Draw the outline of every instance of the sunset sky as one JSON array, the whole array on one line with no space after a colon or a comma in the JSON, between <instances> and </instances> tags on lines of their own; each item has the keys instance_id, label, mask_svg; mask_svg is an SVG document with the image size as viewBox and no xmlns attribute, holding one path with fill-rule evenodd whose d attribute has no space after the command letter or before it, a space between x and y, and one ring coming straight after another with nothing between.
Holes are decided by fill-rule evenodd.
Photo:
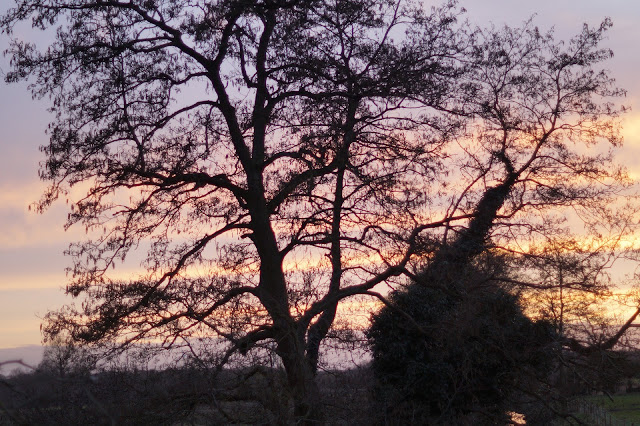
<instances>
[{"instance_id":1,"label":"sunset sky","mask_svg":"<svg viewBox=\"0 0 640 426\"><path fill-rule=\"evenodd\" d=\"M29 211L28 206L38 199L44 185L37 177L38 164L44 158L37 148L47 142L45 130L50 119L46 101L33 101L25 84L10 85L0 82L0 342L0 348L40 343L39 320L48 310L62 305L66 299L62 290L65 284L65 267L71 263L62 253L68 243L84 236L83 230L63 231L67 211L63 201L42 215ZM558 37L565 39L579 32L584 21L596 27L605 16L613 19L614 26L610 31L605 45L613 49L616 56L607 64L620 86L628 91L626 103L632 110L624 120L625 145L619 152L619 160L628 166L633 176L640 177L640 2L628 0L541 0L528 2L517 0L462 0L461 5L467 9L467 17L472 23L483 24L493 22L497 27L505 23L516 26L535 13L534 23L544 30L554 26ZM9 69L8 58L0 56L0 77ZM7 38L0 34L0 51L7 49ZM10 0L0 0L0 13L5 11ZM431 0L424 1L429 4L438 3Z\"/></svg>"}]
</instances>

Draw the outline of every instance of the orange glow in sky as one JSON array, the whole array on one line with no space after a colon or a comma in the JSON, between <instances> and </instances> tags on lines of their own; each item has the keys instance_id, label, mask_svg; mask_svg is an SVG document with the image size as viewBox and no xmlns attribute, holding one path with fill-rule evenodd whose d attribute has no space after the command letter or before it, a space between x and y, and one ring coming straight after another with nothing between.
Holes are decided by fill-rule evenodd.
<instances>
[{"instance_id":1,"label":"orange glow in sky","mask_svg":"<svg viewBox=\"0 0 640 426\"><path fill-rule=\"evenodd\" d=\"M63 228L68 208L62 200L42 215L29 211L29 205L37 201L45 185L37 179L38 163L44 159L37 148L48 141L45 132L49 119L46 101L34 101L24 84L10 85L0 81L0 339L0 348L40 343L39 319L50 309L56 308L68 301L62 290L66 283L65 269L71 262L61 254L70 242L83 238L85 230L80 228L64 232ZM566 38L579 32L584 21L596 26L607 15L615 23L604 46L614 49L615 57L607 64L620 85L629 92L624 102L633 109L623 120L625 145L617 155L618 160L628 167L632 177L640 180L640 79L636 76L640 65L638 46L640 42L640 2L625 0L568 0L560 2L556 0L542 0L535 2L515 2L511 0L460 0L461 5L467 9L466 17L472 22L482 25L492 22L499 26L505 23L516 26L536 13L535 23L543 30L555 26L558 38ZM9 70L9 58L0 57L0 78ZM359 302L342 306L343 311L360 308ZM4 51L8 44L5 36L0 35L0 51ZM3 0L0 5L0 13L6 10L11 1ZM127 269L117 273L123 277L136 271Z\"/></svg>"}]
</instances>

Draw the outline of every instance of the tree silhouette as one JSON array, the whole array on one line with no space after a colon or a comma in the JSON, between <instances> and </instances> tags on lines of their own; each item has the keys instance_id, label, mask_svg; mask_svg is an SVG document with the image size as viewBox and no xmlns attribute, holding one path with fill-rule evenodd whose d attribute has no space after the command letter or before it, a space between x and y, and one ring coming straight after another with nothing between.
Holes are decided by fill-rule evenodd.
<instances>
[{"instance_id":1,"label":"tree silhouette","mask_svg":"<svg viewBox=\"0 0 640 426\"><path fill-rule=\"evenodd\" d=\"M455 128L455 123L437 111L453 109L461 92L453 90L462 65L457 60L466 43L455 28L456 12L453 3L427 13L414 6L385 1L265 1L155 2L22 0L1 19L2 28L9 33L17 22L30 18L36 28L58 27L56 39L45 52L14 39L11 49L14 68L6 77L10 81L33 77L35 96L51 96L55 116L41 176L52 183L39 206L42 210L63 194L73 199L67 226L81 225L104 233L68 249L74 261L67 292L84 298L83 306L66 308L48 317L47 333L69 328L75 338L91 342L118 339L122 343L159 339L166 345L208 332L230 340L229 352L250 350L257 342L272 340L287 373L299 419L317 417L317 389L313 380L320 344L334 320L338 302L399 274L410 259L420 227L411 219L425 201L424 193L434 173L438 150ZM108 271L136 249L148 250L143 264L147 272L126 281L111 279ZM309 259L313 279L287 265ZM353 259L374 257L371 266L357 267ZM82 182L85 196L74 197Z\"/></svg>"},{"instance_id":2,"label":"tree silhouette","mask_svg":"<svg viewBox=\"0 0 640 426\"><path fill-rule=\"evenodd\" d=\"M86 226L89 238L68 248L73 261L67 292L80 300L46 316L45 332L51 336L68 329L76 340L95 343L114 341L121 345L150 340L169 347L205 336L219 336L230 342L220 362L269 342L285 368L298 420L311 421L320 417L315 377L321 345L336 318L339 302L357 294L384 297L373 288L403 275L415 278L422 260L454 235L455 256L470 257L480 252L499 218L502 235L497 244L560 229L548 219L556 208L602 206L617 192L623 176L610 169L608 155L572 150L573 142L619 142L615 120L620 111L608 100L621 94L607 74L593 69L611 53L597 47L609 22L596 29L587 28L567 47L529 25L518 30L478 31L456 22L460 12L454 1L425 12L419 3L383 0L219 0L215 1L21 0L0 19L0 28L10 34L17 23L29 19L36 29L56 28L56 38L45 51L14 38L9 50L14 65L6 80L32 79L34 96L51 98L54 116L41 177L51 183L38 208L44 209L61 196L71 204L67 226ZM143 271L123 281L110 272L135 253L143 253Z\"/></svg>"},{"instance_id":3,"label":"tree silhouette","mask_svg":"<svg viewBox=\"0 0 640 426\"><path fill-rule=\"evenodd\" d=\"M450 424L455 416L476 411L495 416L504 415L507 396L519 389L511 384L521 369L534 368L545 346L551 355L553 343L582 356L613 349L640 312L639 308L623 325L610 333L565 333L557 326L554 338L541 336L534 330L552 328L526 321L514 296L508 297L508 291L520 292L523 288L563 304L562 288L599 299L609 292L612 285L606 271L620 255L637 259L637 254L620 243L634 237L636 207L614 206L630 183L622 170L616 168L602 143L619 144L615 119L620 110L606 100L623 94L598 64L612 53L597 46L611 23L606 19L597 29L584 26L583 31L566 45L553 40L553 33L542 34L530 24L518 29L478 30L469 74L476 95L465 105L473 112L469 132L460 143L459 182L453 182L448 214L469 213L468 222L447 222L444 234L432 234L425 241L425 262L408 287L393 292L385 307L375 315L369 333L380 397L391 422L401 416ZM508 254L505 263L488 274L478 269L489 252ZM574 221L585 227L576 235ZM520 355L509 353L515 346L521 351ZM564 274L549 273L553 267ZM576 146L585 142L587 149ZM425 383L435 386L425 390Z\"/></svg>"}]
</instances>

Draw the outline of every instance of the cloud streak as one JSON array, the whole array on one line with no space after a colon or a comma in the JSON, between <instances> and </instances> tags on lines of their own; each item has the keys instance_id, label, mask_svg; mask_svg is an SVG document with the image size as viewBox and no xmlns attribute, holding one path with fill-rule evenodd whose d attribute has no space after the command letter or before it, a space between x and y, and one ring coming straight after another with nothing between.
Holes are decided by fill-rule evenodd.
<instances>
[{"instance_id":1,"label":"cloud streak","mask_svg":"<svg viewBox=\"0 0 640 426\"><path fill-rule=\"evenodd\" d=\"M60 290L66 280L64 269L71 262L61 254L69 242L83 239L85 235L81 226L71 228L70 232L64 232L63 225L66 219L67 206L60 201L49 211L41 215L28 211L28 206L39 199L45 184L37 180L38 164L44 159L37 146L47 144L46 127L51 118L46 111L46 102L34 101L24 84L8 86L0 83L0 221L1 225L0 240L0 348L40 342L39 325L40 321L36 314L42 315L68 301ZM640 80L636 75L640 65L640 57L637 53L637 44L640 40L640 3L624 0L603 1L599 0L572 0L568 1L546 0L528 3L509 0L463 0L460 4L468 9L466 16L471 22L484 25L492 21L497 27L506 23L516 27L535 13L534 23L540 26L543 31L555 25L558 36L566 38L580 31L583 21L596 26L607 15L615 21L606 45L614 50L616 56L607 64L620 85L630 93L625 102L635 110L624 118L625 147L617 156L629 169L632 176L640 178ZM134 275L137 270L125 268L117 271L118 276ZM8 71L8 59L0 56L0 70ZM6 38L0 35L0 51L8 47ZM6 2L1 2L0 13L7 8ZM28 28L20 28L25 36L29 36ZM440 4L430 0L424 4Z\"/></svg>"}]
</instances>

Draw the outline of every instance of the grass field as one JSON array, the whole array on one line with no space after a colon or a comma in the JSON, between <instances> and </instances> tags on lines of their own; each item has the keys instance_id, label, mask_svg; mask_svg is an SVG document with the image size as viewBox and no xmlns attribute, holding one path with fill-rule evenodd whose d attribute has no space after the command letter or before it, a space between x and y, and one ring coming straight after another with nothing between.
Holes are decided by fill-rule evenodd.
<instances>
[{"instance_id":1,"label":"grass field","mask_svg":"<svg viewBox=\"0 0 640 426\"><path fill-rule=\"evenodd\" d=\"M628 393L630 394L614 395L613 400L606 396L588 397L586 401L597 404L603 407L614 417L618 420L622 420L640 425L640 393Z\"/></svg>"}]
</instances>

